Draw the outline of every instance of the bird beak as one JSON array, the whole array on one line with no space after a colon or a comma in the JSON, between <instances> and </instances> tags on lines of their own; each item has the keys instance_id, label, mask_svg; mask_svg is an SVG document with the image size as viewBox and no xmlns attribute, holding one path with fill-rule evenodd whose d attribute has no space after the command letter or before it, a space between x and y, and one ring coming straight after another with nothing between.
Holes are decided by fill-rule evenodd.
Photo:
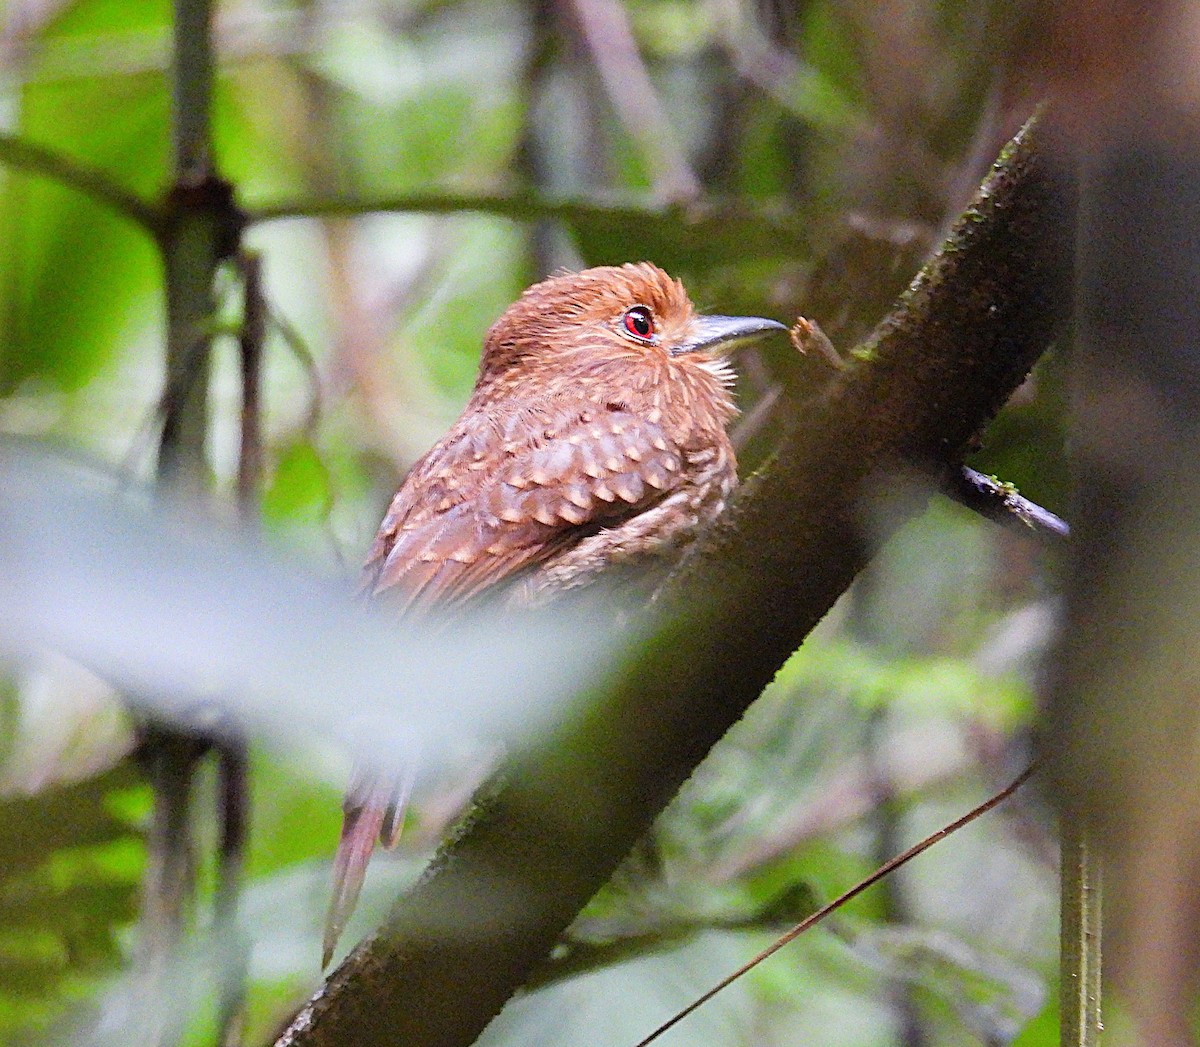
<instances>
[{"instance_id":1,"label":"bird beak","mask_svg":"<svg viewBox=\"0 0 1200 1047\"><path fill-rule=\"evenodd\" d=\"M670 349L671 356L700 351L728 350L736 344L760 338L773 331L787 331L786 325L770 319L755 317L737 317L713 315L702 315L694 318L689 336L679 344Z\"/></svg>"}]
</instances>

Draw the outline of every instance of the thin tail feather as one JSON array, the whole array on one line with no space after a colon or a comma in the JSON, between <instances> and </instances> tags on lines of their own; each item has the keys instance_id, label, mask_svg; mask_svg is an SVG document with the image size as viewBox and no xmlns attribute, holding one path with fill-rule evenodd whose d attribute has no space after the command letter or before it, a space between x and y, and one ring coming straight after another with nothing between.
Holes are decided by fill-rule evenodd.
<instances>
[{"instance_id":1,"label":"thin tail feather","mask_svg":"<svg viewBox=\"0 0 1200 1047\"><path fill-rule=\"evenodd\" d=\"M333 890L324 930L322 968L328 967L336 946L355 907L364 881L367 867L377 839L386 847L393 847L399 837L412 784L412 775L406 774L397 779L374 777L360 771L355 774L343 803L343 823L333 868Z\"/></svg>"},{"instance_id":2,"label":"thin tail feather","mask_svg":"<svg viewBox=\"0 0 1200 1047\"><path fill-rule=\"evenodd\" d=\"M389 796L388 801L378 839L384 848L389 849L394 847L400 837L415 776L409 771L405 771L397 781Z\"/></svg>"}]
</instances>

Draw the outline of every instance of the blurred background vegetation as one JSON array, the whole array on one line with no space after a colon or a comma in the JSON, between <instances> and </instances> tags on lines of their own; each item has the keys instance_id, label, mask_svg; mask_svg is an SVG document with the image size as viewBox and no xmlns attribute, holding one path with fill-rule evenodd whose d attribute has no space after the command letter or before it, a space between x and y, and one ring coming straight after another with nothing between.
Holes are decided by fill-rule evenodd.
<instances>
[{"instance_id":1,"label":"blurred background vegetation","mask_svg":"<svg viewBox=\"0 0 1200 1047\"><path fill-rule=\"evenodd\" d=\"M349 585L402 473L451 422L468 394L485 328L529 282L558 267L650 258L684 279L697 305L719 312L815 318L842 350L868 332L936 244L1029 106L1008 57L1023 30L1010 3L841 0L345 0L339 3L227 2L217 7L214 160L250 217L246 246L261 255L270 315L263 368L264 476L258 501L266 543ZM941 502L882 556L691 782L648 842L576 928L580 941L636 944L516 1000L484 1036L488 1044L630 1045L802 914L995 789L1022 766L1055 605L1055 562L1040 546ZM154 477L164 380L162 264L147 232L101 200L62 183L28 146L43 147L138 199L156 200L170 183L171 6L164 0L8 0L0 40L0 432L53 446L133 485ZM1057 1043L1057 851L1044 813L1027 796L936 849L755 972L676 1031L669 1042L860 1047ZM150 790L130 754L135 736L121 699L81 668L48 655L10 659L0 685L0 1039L126 1043ZM251 748L251 819L241 926L250 945L245 1043L260 1043L319 982L319 935L348 762L342 754L261 736ZM1062 378L1049 358L990 432L976 463L1053 509L1064 501ZM206 460L218 510L233 519L239 448L239 281L219 272ZM376 863L350 941L366 931L398 886L415 875L480 771L468 754L418 796L398 852ZM765 458L787 416L778 408L786 345L740 357L742 420L735 431L746 473ZM214 887L210 861L199 860L195 949L179 961L179 1042L212 1043L218 1018L203 930ZM199 782L197 853L212 851L214 782L208 769Z\"/></svg>"}]
</instances>

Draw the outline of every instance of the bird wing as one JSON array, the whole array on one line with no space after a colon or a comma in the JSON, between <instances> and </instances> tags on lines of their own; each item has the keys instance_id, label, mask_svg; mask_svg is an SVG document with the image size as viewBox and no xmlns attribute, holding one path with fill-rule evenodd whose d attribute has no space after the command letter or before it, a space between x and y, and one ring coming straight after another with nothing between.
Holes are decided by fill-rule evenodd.
<instances>
[{"instance_id":1,"label":"bird wing","mask_svg":"<svg viewBox=\"0 0 1200 1047\"><path fill-rule=\"evenodd\" d=\"M424 469L400 490L366 567L371 592L396 594L405 608L461 601L507 580L588 535L645 510L682 484L682 453L661 425L619 407L588 405L560 415L539 430L537 438L519 446L507 445L500 457L490 460L469 488L450 493L440 490L442 511L431 511L424 488L431 469ZM462 443L460 467L469 474L476 460L469 440ZM432 475L444 482L456 465L441 454ZM418 499L424 504L406 513L404 503Z\"/></svg>"},{"instance_id":2,"label":"bird wing","mask_svg":"<svg viewBox=\"0 0 1200 1047\"><path fill-rule=\"evenodd\" d=\"M531 430L535 436L505 443L502 432L474 429L455 430L415 466L392 502L365 566L365 586L372 592L397 596L403 608L459 602L512 578L586 536L647 509L682 484L683 455L661 425L622 409L588 404L554 412ZM334 862L334 893L325 927L324 962L326 966L359 893L376 839L394 843L407 791L400 779L361 768L345 799L343 828Z\"/></svg>"}]
</instances>

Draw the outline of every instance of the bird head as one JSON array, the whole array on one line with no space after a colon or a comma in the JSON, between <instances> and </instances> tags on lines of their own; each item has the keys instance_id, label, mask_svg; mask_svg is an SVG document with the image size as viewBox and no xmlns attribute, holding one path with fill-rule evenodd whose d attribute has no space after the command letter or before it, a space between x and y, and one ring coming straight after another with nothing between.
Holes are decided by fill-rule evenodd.
<instances>
[{"instance_id":1,"label":"bird head","mask_svg":"<svg viewBox=\"0 0 1200 1047\"><path fill-rule=\"evenodd\" d=\"M509 379L516 368L523 378L545 374L586 379L603 368L642 370L666 375L693 368L705 369L727 385L732 376L720 356L734 344L787 328L775 321L756 317L709 316L697 314L681 282L649 262L558 274L528 288L491 328L486 338L479 383Z\"/></svg>"}]
</instances>

